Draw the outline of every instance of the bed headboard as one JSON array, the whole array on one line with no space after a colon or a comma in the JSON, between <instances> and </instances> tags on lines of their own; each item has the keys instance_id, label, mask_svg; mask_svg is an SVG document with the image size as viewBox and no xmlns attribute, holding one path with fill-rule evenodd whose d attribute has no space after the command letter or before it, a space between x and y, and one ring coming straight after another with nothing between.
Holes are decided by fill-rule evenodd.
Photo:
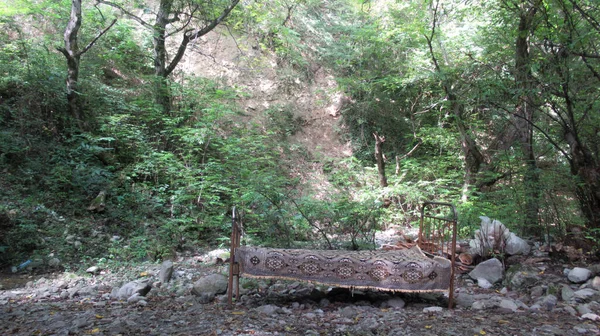
<instances>
[{"instance_id":1,"label":"bed headboard","mask_svg":"<svg viewBox=\"0 0 600 336\"><path fill-rule=\"evenodd\" d=\"M450 306L453 298L456 260L456 252L457 230L458 221L456 209L453 204L438 202L424 202L421 211L420 225L419 228L418 244L423 252L436 256L440 256L447 259L450 259L452 267L451 272L451 279L449 291Z\"/></svg>"}]
</instances>

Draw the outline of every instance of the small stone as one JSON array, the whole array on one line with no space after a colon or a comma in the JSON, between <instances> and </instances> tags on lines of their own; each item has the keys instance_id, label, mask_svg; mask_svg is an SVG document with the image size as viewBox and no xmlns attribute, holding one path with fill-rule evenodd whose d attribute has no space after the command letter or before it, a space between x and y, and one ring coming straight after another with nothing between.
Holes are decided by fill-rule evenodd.
<instances>
[{"instance_id":1,"label":"small stone","mask_svg":"<svg viewBox=\"0 0 600 336\"><path fill-rule=\"evenodd\" d=\"M392 298L384 302L384 305L387 307L398 309L400 309L404 308L405 304L405 302L403 299L399 298Z\"/></svg>"},{"instance_id":2,"label":"small stone","mask_svg":"<svg viewBox=\"0 0 600 336\"><path fill-rule=\"evenodd\" d=\"M228 279L224 275L218 274L211 274L203 277L194 283L191 293L199 297L199 303L208 303L212 301L217 294L223 294L227 292L228 283Z\"/></svg>"},{"instance_id":3,"label":"small stone","mask_svg":"<svg viewBox=\"0 0 600 336\"><path fill-rule=\"evenodd\" d=\"M576 283L582 283L586 281L590 278L592 274L590 270L586 268L575 267L574 269L573 269L569 272L567 277L571 282Z\"/></svg>"},{"instance_id":4,"label":"small stone","mask_svg":"<svg viewBox=\"0 0 600 336\"><path fill-rule=\"evenodd\" d=\"M540 311L541 309L541 305L538 303L536 303L532 305L529 308L529 310L534 311Z\"/></svg>"},{"instance_id":5,"label":"small stone","mask_svg":"<svg viewBox=\"0 0 600 336\"><path fill-rule=\"evenodd\" d=\"M472 307L472 306L475 301L474 295L466 293L459 293L454 299L457 305L463 307L467 308L468 307Z\"/></svg>"},{"instance_id":6,"label":"small stone","mask_svg":"<svg viewBox=\"0 0 600 336\"><path fill-rule=\"evenodd\" d=\"M480 278L486 279L492 284L502 279L504 271L504 267L500 261L496 258L492 258L481 263L476 266L469 274L471 278L476 280Z\"/></svg>"},{"instance_id":7,"label":"small stone","mask_svg":"<svg viewBox=\"0 0 600 336\"><path fill-rule=\"evenodd\" d=\"M472 307L473 310L482 310L486 308L486 306L485 301L481 300L483 301L477 301L473 302Z\"/></svg>"},{"instance_id":8,"label":"small stone","mask_svg":"<svg viewBox=\"0 0 600 336\"><path fill-rule=\"evenodd\" d=\"M161 267L159 273L159 281L162 283L168 283L170 280L172 276L174 268L174 263L170 260L165 260L161 265Z\"/></svg>"},{"instance_id":9,"label":"small stone","mask_svg":"<svg viewBox=\"0 0 600 336\"><path fill-rule=\"evenodd\" d=\"M129 298L136 293L139 293L140 296L144 296L152 289L151 285L146 282L137 280L139 281L132 281L124 285L119 289L117 291L116 298L120 300L125 300Z\"/></svg>"},{"instance_id":10,"label":"small stone","mask_svg":"<svg viewBox=\"0 0 600 336\"><path fill-rule=\"evenodd\" d=\"M97 273L101 270L100 269L98 266L92 266L87 269L86 268L86 273L96 274Z\"/></svg>"},{"instance_id":11,"label":"small stone","mask_svg":"<svg viewBox=\"0 0 600 336\"><path fill-rule=\"evenodd\" d=\"M139 293L135 292L137 293L135 293L127 299L127 302L131 304L131 303L135 303L141 300L142 298L139 294Z\"/></svg>"},{"instance_id":12,"label":"small stone","mask_svg":"<svg viewBox=\"0 0 600 336\"><path fill-rule=\"evenodd\" d=\"M269 305L271 304L267 305L260 306L254 309L260 313L270 316L274 315L275 314L279 311L279 307L274 305Z\"/></svg>"},{"instance_id":13,"label":"small stone","mask_svg":"<svg viewBox=\"0 0 600 336\"><path fill-rule=\"evenodd\" d=\"M59 259L55 257L48 260L48 265L51 267L56 267L60 265L61 263L60 259Z\"/></svg>"},{"instance_id":14,"label":"small stone","mask_svg":"<svg viewBox=\"0 0 600 336\"><path fill-rule=\"evenodd\" d=\"M592 313L592 311L589 307L588 305L584 304L585 305L581 305L577 306L577 312L582 316L589 313Z\"/></svg>"},{"instance_id":15,"label":"small stone","mask_svg":"<svg viewBox=\"0 0 600 336\"><path fill-rule=\"evenodd\" d=\"M328 299L324 298L320 300L319 305L319 306L324 307L326 307L330 305L330 301Z\"/></svg>"},{"instance_id":16,"label":"small stone","mask_svg":"<svg viewBox=\"0 0 600 336\"><path fill-rule=\"evenodd\" d=\"M567 305L567 306L563 307L564 311L573 316L576 316L577 315L577 311L572 307Z\"/></svg>"},{"instance_id":17,"label":"small stone","mask_svg":"<svg viewBox=\"0 0 600 336\"><path fill-rule=\"evenodd\" d=\"M593 280L592 281L592 287L597 290L600 290L600 276L595 276Z\"/></svg>"},{"instance_id":18,"label":"small stone","mask_svg":"<svg viewBox=\"0 0 600 336\"><path fill-rule=\"evenodd\" d=\"M588 313L581 316L582 319L588 319L594 321L600 319L600 316L597 315L592 313Z\"/></svg>"},{"instance_id":19,"label":"small stone","mask_svg":"<svg viewBox=\"0 0 600 336\"><path fill-rule=\"evenodd\" d=\"M500 301L499 308L513 312L517 311L518 307L516 303L513 301L508 299L504 299Z\"/></svg>"},{"instance_id":20,"label":"small stone","mask_svg":"<svg viewBox=\"0 0 600 336\"><path fill-rule=\"evenodd\" d=\"M544 296L544 288L541 286L536 286L532 288L530 292L530 296L533 298L537 298L542 296L543 294Z\"/></svg>"},{"instance_id":21,"label":"small stone","mask_svg":"<svg viewBox=\"0 0 600 336\"><path fill-rule=\"evenodd\" d=\"M541 306L548 311L549 311L553 310L556 305L558 301L557 297L553 295L549 294L543 298L541 302Z\"/></svg>"},{"instance_id":22,"label":"small stone","mask_svg":"<svg viewBox=\"0 0 600 336\"><path fill-rule=\"evenodd\" d=\"M483 278L479 278L478 280L477 278L478 285L480 288L487 289L491 288L493 285L487 280Z\"/></svg>"},{"instance_id":23,"label":"small stone","mask_svg":"<svg viewBox=\"0 0 600 336\"><path fill-rule=\"evenodd\" d=\"M432 307L427 307L423 309L423 312L426 313L438 313L443 311L443 308L441 307L434 306Z\"/></svg>"},{"instance_id":24,"label":"small stone","mask_svg":"<svg viewBox=\"0 0 600 336\"><path fill-rule=\"evenodd\" d=\"M574 296L575 295L575 291L569 286L565 285L563 285L561 291L561 297L563 301L567 302L571 300Z\"/></svg>"},{"instance_id":25,"label":"small stone","mask_svg":"<svg viewBox=\"0 0 600 336\"><path fill-rule=\"evenodd\" d=\"M597 293L598 292L590 288L583 288L585 289L581 289L574 292L574 296L576 299L585 300L589 299Z\"/></svg>"},{"instance_id":26,"label":"small stone","mask_svg":"<svg viewBox=\"0 0 600 336\"><path fill-rule=\"evenodd\" d=\"M356 315L357 314L355 309L351 306L347 306L342 309L341 308L340 315L347 318L354 318Z\"/></svg>"}]
</instances>

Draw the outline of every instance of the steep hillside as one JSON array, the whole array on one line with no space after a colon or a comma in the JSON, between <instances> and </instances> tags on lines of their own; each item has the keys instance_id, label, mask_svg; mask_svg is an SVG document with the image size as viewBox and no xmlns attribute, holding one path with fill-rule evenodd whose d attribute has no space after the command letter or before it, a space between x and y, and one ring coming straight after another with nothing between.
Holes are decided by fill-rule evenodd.
<instances>
[{"instance_id":1,"label":"steep hillside","mask_svg":"<svg viewBox=\"0 0 600 336\"><path fill-rule=\"evenodd\" d=\"M245 93L237 102L245 110L247 122L260 122L265 128L274 119L281 118L281 122L290 122L292 128L285 140L300 147L298 155L290 158L298 168L296 172L307 182L314 182L312 186L321 189L328 183L322 173L322 166L325 159L345 158L352 155L349 143L343 139L344 130L339 121L343 101L343 97L331 72L323 65L313 61L309 66L309 74L301 73L286 65L278 63L278 58L272 51L260 47L259 41L255 37L234 35L228 30L224 28L210 33L194 43L182 61L181 69L186 76L199 76L213 79Z\"/></svg>"}]
</instances>

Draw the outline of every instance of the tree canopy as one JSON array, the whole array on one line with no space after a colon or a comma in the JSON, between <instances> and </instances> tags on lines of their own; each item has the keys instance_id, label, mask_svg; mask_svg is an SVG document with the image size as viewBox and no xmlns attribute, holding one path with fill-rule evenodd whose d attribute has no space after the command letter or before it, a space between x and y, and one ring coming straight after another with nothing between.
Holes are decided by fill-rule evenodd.
<instances>
[{"instance_id":1,"label":"tree canopy","mask_svg":"<svg viewBox=\"0 0 600 336\"><path fill-rule=\"evenodd\" d=\"M64 258L78 258L80 246L59 243L86 236L89 257L111 259L161 258L205 244L228 239L230 208L236 206L243 211L247 232L258 241L274 245L323 244L330 248L364 248L373 243L373 232L388 225L412 225L421 202L432 199L457 204L463 236L472 232L482 215L499 219L524 235L565 237L573 226L581 227L594 243L600 238L600 7L592 0L393 1L313 0L240 1L236 0L82 1L19 0L0 4L0 168L0 265L59 249ZM329 144L307 145L308 130L318 123L329 123ZM217 46L231 38L233 59L218 59L209 52L210 42ZM342 156L319 150L318 146L346 146L352 149ZM195 71L181 68L182 61L199 64ZM337 243L329 238L338 234L348 238ZM95 199L105 203L102 207L89 205ZM335 111L318 115L334 105Z\"/></svg>"}]
</instances>

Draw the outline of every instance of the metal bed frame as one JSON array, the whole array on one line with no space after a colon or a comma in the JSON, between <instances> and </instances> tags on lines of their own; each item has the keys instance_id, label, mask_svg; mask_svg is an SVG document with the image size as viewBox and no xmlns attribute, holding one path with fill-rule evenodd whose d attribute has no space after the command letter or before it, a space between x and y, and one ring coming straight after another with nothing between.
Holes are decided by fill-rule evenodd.
<instances>
[{"instance_id":1,"label":"metal bed frame","mask_svg":"<svg viewBox=\"0 0 600 336\"><path fill-rule=\"evenodd\" d=\"M456 209L451 203L433 202L424 202L421 208L419 226L419 231L417 243L419 247L426 255L433 256L439 256L450 260L451 264L451 268L450 281L448 289L449 295L449 308L453 308L456 259L456 250L457 228L458 221ZM240 246L242 230L240 217L235 207L232 209L232 225L230 255L228 289L228 302L230 308L232 306L234 291L237 302L240 294L239 288L240 266L235 260L236 250Z\"/></svg>"}]
</instances>

